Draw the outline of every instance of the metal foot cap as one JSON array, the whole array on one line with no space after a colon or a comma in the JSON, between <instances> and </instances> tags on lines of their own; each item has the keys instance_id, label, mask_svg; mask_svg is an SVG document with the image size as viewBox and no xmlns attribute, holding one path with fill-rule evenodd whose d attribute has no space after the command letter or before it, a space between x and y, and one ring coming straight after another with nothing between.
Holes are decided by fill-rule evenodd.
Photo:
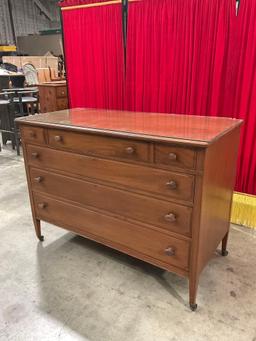
<instances>
[{"instance_id":1,"label":"metal foot cap","mask_svg":"<svg viewBox=\"0 0 256 341\"><path fill-rule=\"evenodd\" d=\"M190 304L190 308L193 312L194 311L197 309L197 304Z\"/></svg>"}]
</instances>

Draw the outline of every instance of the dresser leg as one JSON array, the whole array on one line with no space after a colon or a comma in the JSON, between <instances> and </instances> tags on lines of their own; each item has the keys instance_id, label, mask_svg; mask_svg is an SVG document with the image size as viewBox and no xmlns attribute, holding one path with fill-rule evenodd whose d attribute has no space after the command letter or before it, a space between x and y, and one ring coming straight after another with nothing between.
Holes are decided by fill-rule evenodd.
<instances>
[{"instance_id":1,"label":"dresser leg","mask_svg":"<svg viewBox=\"0 0 256 341\"><path fill-rule=\"evenodd\" d=\"M196 278L197 279L190 278L189 281L189 299L190 309L193 311L195 311L197 308L196 300L198 284L198 279Z\"/></svg>"},{"instance_id":2,"label":"dresser leg","mask_svg":"<svg viewBox=\"0 0 256 341\"><path fill-rule=\"evenodd\" d=\"M39 219L34 219L34 223L36 234L38 238L40 241L44 241L44 236L41 235L41 224Z\"/></svg>"},{"instance_id":3,"label":"dresser leg","mask_svg":"<svg viewBox=\"0 0 256 341\"><path fill-rule=\"evenodd\" d=\"M227 256L228 254L227 248L227 244L229 232L227 232L222 241L222 248L221 252L222 256Z\"/></svg>"}]
</instances>

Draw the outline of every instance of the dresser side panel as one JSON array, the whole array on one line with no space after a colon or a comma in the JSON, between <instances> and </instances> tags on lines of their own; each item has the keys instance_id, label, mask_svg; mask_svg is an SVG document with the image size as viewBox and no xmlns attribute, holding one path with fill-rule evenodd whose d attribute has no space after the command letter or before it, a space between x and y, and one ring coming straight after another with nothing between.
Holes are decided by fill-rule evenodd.
<instances>
[{"instance_id":1,"label":"dresser side panel","mask_svg":"<svg viewBox=\"0 0 256 341\"><path fill-rule=\"evenodd\" d=\"M202 191L202 197L200 223L197 270L200 272L211 258L217 247L229 230L230 224L230 216L234 186L235 182L237 157L238 151L240 132L240 128L238 127L209 146L206 152L204 166L204 171Z\"/></svg>"}]
</instances>

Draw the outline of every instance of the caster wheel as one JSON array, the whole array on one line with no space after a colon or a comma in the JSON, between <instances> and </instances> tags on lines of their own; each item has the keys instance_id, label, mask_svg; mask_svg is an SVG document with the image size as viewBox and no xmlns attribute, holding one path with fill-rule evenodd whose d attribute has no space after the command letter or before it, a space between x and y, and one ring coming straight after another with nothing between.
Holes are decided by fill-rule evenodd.
<instances>
[{"instance_id":1,"label":"caster wheel","mask_svg":"<svg viewBox=\"0 0 256 341\"><path fill-rule=\"evenodd\" d=\"M226 250L225 250L221 252L221 255L225 257L226 256L228 255L228 251Z\"/></svg>"},{"instance_id":2,"label":"caster wheel","mask_svg":"<svg viewBox=\"0 0 256 341\"><path fill-rule=\"evenodd\" d=\"M44 236L40 236L39 239L39 241L43 242L44 240Z\"/></svg>"},{"instance_id":3,"label":"caster wheel","mask_svg":"<svg viewBox=\"0 0 256 341\"><path fill-rule=\"evenodd\" d=\"M195 311L197 308L197 304L190 304L190 307L191 311Z\"/></svg>"}]
</instances>

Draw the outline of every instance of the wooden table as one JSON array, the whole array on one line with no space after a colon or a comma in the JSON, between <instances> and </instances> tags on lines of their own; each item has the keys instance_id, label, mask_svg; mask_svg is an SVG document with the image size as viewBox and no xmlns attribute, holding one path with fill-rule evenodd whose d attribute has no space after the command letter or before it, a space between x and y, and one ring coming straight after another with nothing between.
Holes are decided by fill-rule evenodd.
<instances>
[{"instance_id":1,"label":"wooden table","mask_svg":"<svg viewBox=\"0 0 256 341\"><path fill-rule=\"evenodd\" d=\"M38 85L39 92L40 110L41 113L51 112L59 110L67 109L68 107L68 101L67 88L66 81L52 81L54 82L49 82L43 83Z\"/></svg>"},{"instance_id":2,"label":"wooden table","mask_svg":"<svg viewBox=\"0 0 256 341\"><path fill-rule=\"evenodd\" d=\"M19 119L21 131L32 211L37 237L42 240L40 220L49 222L148 262L189 279L189 302L192 310L196 309L196 294L200 273L211 258L217 247L222 242L221 254L225 257L230 221L230 212L235 176L235 172L241 120L207 117L164 114L142 113L81 109L52 113Z\"/></svg>"}]
</instances>

